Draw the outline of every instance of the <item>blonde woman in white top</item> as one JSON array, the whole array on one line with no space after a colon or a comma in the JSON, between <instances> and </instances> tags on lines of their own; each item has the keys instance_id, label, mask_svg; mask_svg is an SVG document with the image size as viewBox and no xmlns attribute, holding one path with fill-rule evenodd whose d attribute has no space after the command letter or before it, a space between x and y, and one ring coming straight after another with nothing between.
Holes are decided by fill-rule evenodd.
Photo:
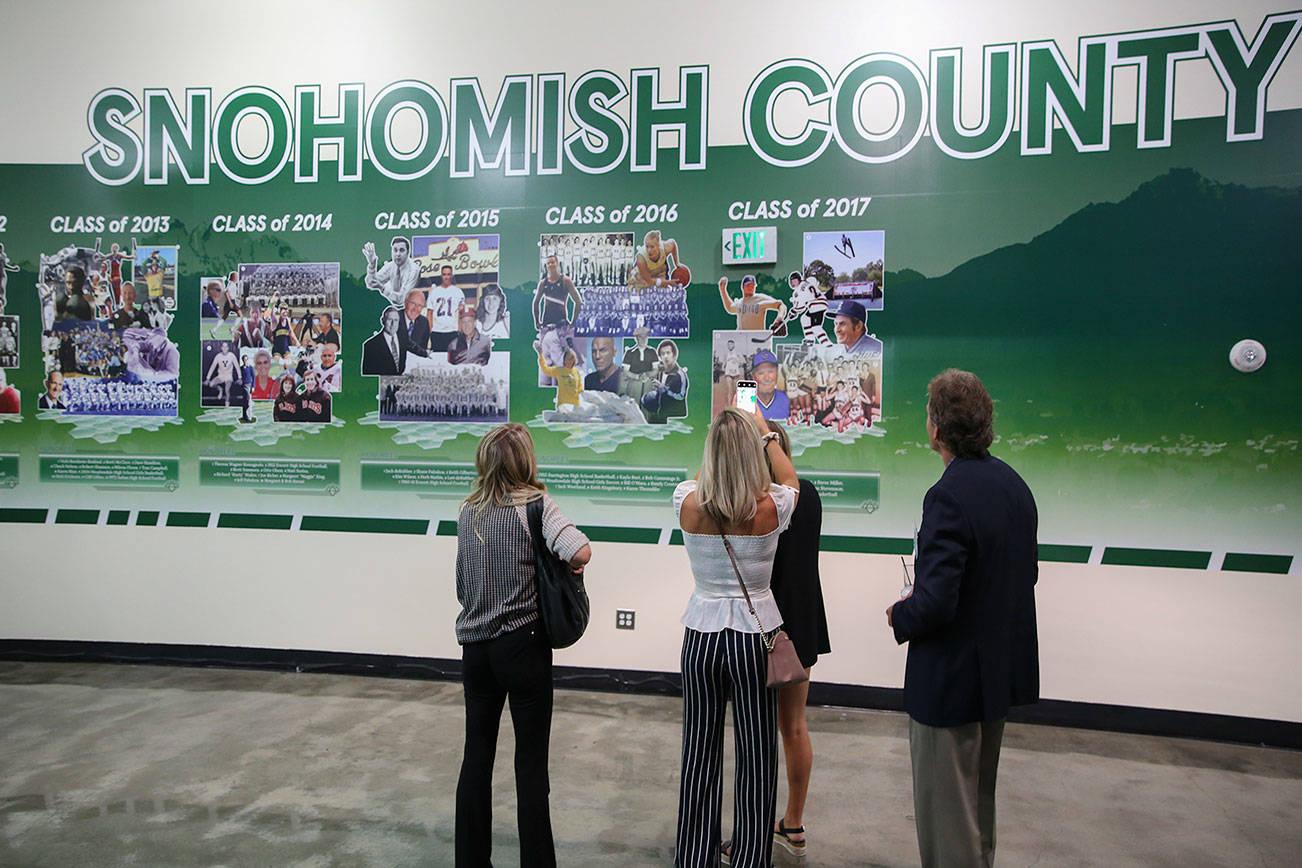
<instances>
[{"instance_id":1,"label":"blonde woman in white top","mask_svg":"<svg viewBox=\"0 0 1302 868\"><path fill-rule=\"evenodd\" d=\"M723 735L725 704L731 695L734 715L736 767L733 838L722 843L723 863L738 866L770 865L777 784L777 691L766 687L767 658L761 628L750 614L720 533L727 534L764 633L777 629L782 621L769 587L778 537L789 523L799 493L795 469L758 411L752 416L730 406L716 416L707 435L702 465L696 479L678 485L673 499L696 584L682 619L685 631L681 660L684 695L683 750L675 861L676 866L714 866L720 857Z\"/></svg>"}]
</instances>

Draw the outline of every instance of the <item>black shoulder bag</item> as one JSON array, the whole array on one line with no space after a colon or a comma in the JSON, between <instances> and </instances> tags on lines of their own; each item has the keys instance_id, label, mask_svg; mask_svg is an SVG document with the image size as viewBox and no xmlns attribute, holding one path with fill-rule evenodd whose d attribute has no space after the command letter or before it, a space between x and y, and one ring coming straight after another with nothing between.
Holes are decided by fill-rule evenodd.
<instances>
[{"instance_id":1,"label":"black shoulder bag","mask_svg":"<svg viewBox=\"0 0 1302 868\"><path fill-rule=\"evenodd\" d=\"M557 649L569 647L580 639L589 623L590 605L581 574L576 574L567 562L561 560L548 548L542 529L543 498L539 497L527 504L528 523L534 549L537 578L537 595L543 629L552 647Z\"/></svg>"}]
</instances>

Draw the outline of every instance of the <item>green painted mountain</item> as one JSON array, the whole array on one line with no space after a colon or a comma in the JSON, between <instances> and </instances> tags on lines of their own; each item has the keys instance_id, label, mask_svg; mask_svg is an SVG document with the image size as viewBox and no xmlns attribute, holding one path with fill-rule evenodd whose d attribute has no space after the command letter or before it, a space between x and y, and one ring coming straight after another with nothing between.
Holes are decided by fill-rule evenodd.
<instances>
[{"instance_id":1,"label":"green painted mountain","mask_svg":"<svg viewBox=\"0 0 1302 868\"><path fill-rule=\"evenodd\" d=\"M982 321L989 335L1057 334L1153 339L1155 330L1173 330L1201 340L1211 327L1263 329L1260 339L1283 338L1302 309L1302 296L1294 288L1302 263L1299 229L1302 224L1302 189L1250 188L1210 180L1189 169L1174 169L1146 183L1120 202L1091 204L1029 242L1004 247L960 265L942 277L910 281L905 274L892 278L892 289L909 288L891 299L892 306L931 305L923 333L970 335L973 321ZM990 308L997 308L1005 315L991 319Z\"/></svg>"},{"instance_id":2,"label":"green painted mountain","mask_svg":"<svg viewBox=\"0 0 1302 868\"><path fill-rule=\"evenodd\" d=\"M1192 430L1212 438L1246 436L1261 428L1276 434L1302 431L1297 408L1280 398L1302 374L1296 330L1302 305L1295 283L1302 270L1302 189L1250 188L1214 182L1189 169L1174 169L1142 185L1120 202L1089 205L1026 243L1004 247L969 261L940 277L925 278L915 272L890 276L889 321L898 336L889 373L908 396L924 394L926 378L944 366L966 366L993 380L992 392L1034 403L1004 412L1056 419L1054 426L1090 436L1123 430L1156 434ZM1263 341L1269 354L1266 368L1252 376L1238 373L1228 365L1228 349L1244 336ZM1014 418L1033 430L1033 419Z\"/></svg>"}]
</instances>

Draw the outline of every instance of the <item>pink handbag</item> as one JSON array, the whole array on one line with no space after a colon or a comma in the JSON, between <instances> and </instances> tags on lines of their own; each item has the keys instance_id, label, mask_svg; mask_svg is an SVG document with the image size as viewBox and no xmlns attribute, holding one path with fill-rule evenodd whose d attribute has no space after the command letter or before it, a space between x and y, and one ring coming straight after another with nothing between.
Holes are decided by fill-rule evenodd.
<instances>
[{"instance_id":1,"label":"pink handbag","mask_svg":"<svg viewBox=\"0 0 1302 868\"><path fill-rule=\"evenodd\" d=\"M750 612L758 627L767 652L767 687L778 688L801 683L808 681L808 675L797 655L794 645L785 632L779 628L770 635L766 634L754 607L743 579L732 547L726 535L720 533L721 537L748 606Z\"/></svg>"}]
</instances>

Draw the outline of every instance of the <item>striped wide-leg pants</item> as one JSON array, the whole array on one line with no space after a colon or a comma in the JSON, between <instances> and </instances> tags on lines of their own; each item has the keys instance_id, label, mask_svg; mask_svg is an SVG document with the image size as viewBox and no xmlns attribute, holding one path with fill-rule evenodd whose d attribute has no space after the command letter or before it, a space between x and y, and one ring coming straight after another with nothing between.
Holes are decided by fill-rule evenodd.
<instances>
[{"instance_id":1,"label":"striped wide-leg pants","mask_svg":"<svg viewBox=\"0 0 1302 868\"><path fill-rule=\"evenodd\" d=\"M736 866L769 866L771 859L777 784L777 690L766 688L767 658L761 635L728 630L706 633L686 628L681 657L684 698L683 745L675 865L690 868L718 865L721 823L724 710L729 697L733 700L736 766L731 865Z\"/></svg>"}]
</instances>

